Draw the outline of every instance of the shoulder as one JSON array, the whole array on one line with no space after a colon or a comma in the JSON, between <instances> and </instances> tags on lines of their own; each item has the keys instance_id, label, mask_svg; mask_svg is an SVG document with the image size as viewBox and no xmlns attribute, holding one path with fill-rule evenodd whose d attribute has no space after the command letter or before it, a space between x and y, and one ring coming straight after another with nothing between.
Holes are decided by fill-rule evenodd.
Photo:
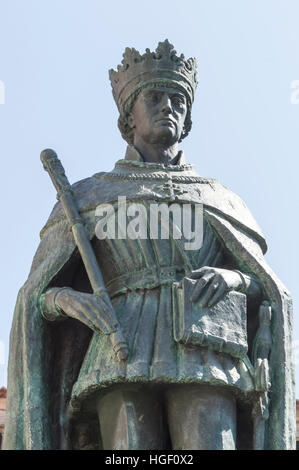
<instances>
[{"instance_id":1,"label":"shoulder","mask_svg":"<svg viewBox=\"0 0 299 470\"><path fill-rule=\"evenodd\" d=\"M243 228L248 230L259 240L263 247L263 251L266 252L266 245L265 238L259 225L244 201L234 192L218 181L216 180L209 179L209 185L202 185L203 189L202 193L204 206L208 209L215 211L222 214L226 218Z\"/></svg>"}]
</instances>

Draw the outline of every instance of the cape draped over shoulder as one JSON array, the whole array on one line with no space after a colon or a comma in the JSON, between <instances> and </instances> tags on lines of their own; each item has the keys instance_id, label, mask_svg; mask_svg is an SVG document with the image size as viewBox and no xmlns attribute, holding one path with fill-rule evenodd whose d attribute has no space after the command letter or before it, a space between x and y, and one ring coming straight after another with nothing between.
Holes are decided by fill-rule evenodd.
<instances>
[{"instance_id":1,"label":"cape draped over shoulder","mask_svg":"<svg viewBox=\"0 0 299 470\"><path fill-rule=\"evenodd\" d=\"M65 361L53 356L53 329L58 327L45 321L41 315L38 302L40 296L51 282L71 259L76 250L72 234L65 218L61 204L57 202L41 234L41 241L34 258L28 278L18 295L10 337L8 381L7 414L3 449L46 449L69 448L66 436L67 421L65 405L77 376L90 338L90 330L75 320L62 321L60 335L55 341L62 341ZM206 218L222 240L225 246L246 270L254 275L262 285L265 296L272 304L272 347L270 359L271 380L272 384L269 419L266 423L266 449L295 449L295 406L294 373L292 346L292 305L290 294L265 262L263 255L268 248L260 229L244 203L239 197L215 180L197 177L190 165L185 165L181 173L173 173L181 183L188 182L188 193L178 197L187 202L202 203ZM73 190L80 212L84 219L90 239L94 237L96 207L101 203L117 202L118 196L126 195L127 199L153 198L163 201L163 197L155 179L147 178L149 165L121 160L112 172L97 174L73 185ZM143 179L124 177L133 171L130 166L145 175ZM55 383L58 388L54 393L52 383L55 374L61 378ZM53 363L56 368L53 376ZM76 347L74 356L74 337ZM111 184L117 180L119 184ZM66 359L72 356L72 361Z\"/></svg>"}]
</instances>

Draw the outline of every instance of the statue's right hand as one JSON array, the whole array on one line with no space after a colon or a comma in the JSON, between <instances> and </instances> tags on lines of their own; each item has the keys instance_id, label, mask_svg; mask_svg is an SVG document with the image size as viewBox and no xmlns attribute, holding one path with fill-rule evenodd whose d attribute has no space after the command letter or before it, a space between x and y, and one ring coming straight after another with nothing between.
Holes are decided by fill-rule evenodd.
<instances>
[{"instance_id":1,"label":"statue's right hand","mask_svg":"<svg viewBox=\"0 0 299 470\"><path fill-rule=\"evenodd\" d=\"M85 293L74 290L70 288L63 288L56 296L55 301L56 305L68 316L78 320L90 328L94 331L108 334L115 329L116 323L112 316L116 315L111 310L111 302L108 306L108 293L100 296L93 294Z\"/></svg>"}]
</instances>

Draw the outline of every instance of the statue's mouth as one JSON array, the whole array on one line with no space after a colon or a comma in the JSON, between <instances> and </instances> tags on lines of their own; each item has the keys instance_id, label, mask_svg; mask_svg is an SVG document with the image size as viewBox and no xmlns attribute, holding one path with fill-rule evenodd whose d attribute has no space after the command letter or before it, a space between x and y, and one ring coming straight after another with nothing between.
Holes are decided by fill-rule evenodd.
<instances>
[{"instance_id":1,"label":"statue's mouth","mask_svg":"<svg viewBox=\"0 0 299 470\"><path fill-rule=\"evenodd\" d=\"M157 122L164 124L168 124L168 125L170 124L174 126L175 126L175 122L172 119L168 118L161 118L163 119L159 119Z\"/></svg>"}]
</instances>

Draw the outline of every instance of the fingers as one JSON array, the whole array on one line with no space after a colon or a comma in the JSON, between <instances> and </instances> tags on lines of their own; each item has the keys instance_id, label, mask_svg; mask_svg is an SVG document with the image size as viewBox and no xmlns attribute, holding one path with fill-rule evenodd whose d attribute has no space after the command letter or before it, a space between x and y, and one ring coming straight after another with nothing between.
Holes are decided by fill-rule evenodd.
<instances>
[{"instance_id":1,"label":"fingers","mask_svg":"<svg viewBox=\"0 0 299 470\"><path fill-rule=\"evenodd\" d=\"M117 326L117 322L113 315L114 313L105 303L100 297L91 297L87 299L85 304L88 309L90 316L95 323L101 325L101 330L107 329L107 332L112 330Z\"/></svg>"},{"instance_id":2,"label":"fingers","mask_svg":"<svg viewBox=\"0 0 299 470\"><path fill-rule=\"evenodd\" d=\"M196 302L202 293L203 290L208 284L215 276L214 273L210 273L205 275L197 282L195 287L191 296L191 302Z\"/></svg>"},{"instance_id":3,"label":"fingers","mask_svg":"<svg viewBox=\"0 0 299 470\"><path fill-rule=\"evenodd\" d=\"M103 331L102 330L100 325L96 325L85 311L81 309L74 309L73 308L72 313L70 316L78 320L82 323L86 325L88 327L93 330L99 331Z\"/></svg>"},{"instance_id":4,"label":"fingers","mask_svg":"<svg viewBox=\"0 0 299 470\"><path fill-rule=\"evenodd\" d=\"M216 304L225 293L227 289L226 285L223 282L217 289L214 295L208 301L208 307L211 307Z\"/></svg>"},{"instance_id":5,"label":"fingers","mask_svg":"<svg viewBox=\"0 0 299 470\"><path fill-rule=\"evenodd\" d=\"M200 306L203 308L207 306L211 298L214 296L220 285L220 281L219 276L215 275L217 276L213 276L213 278L208 287L207 288L207 289L199 301Z\"/></svg>"},{"instance_id":6,"label":"fingers","mask_svg":"<svg viewBox=\"0 0 299 470\"><path fill-rule=\"evenodd\" d=\"M90 294L75 292L69 298L64 300L64 310L66 314L82 322L95 331L98 331L104 333L110 333L115 327L117 323L113 317L113 313L101 297Z\"/></svg>"},{"instance_id":7,"label":"fingers","mask_svg":"<svg viewBox=\"0 0 299 470\"><path fill-rule=\"evenodd\" d=\"M205 266L197 270L192 271L188 276L189 277L193 279L198 279L204 275L213 272L213 268Z\"/></svg>"},{"instance_id":8,"label":"fingers","mask_svg":"<svg viewBox=\"0 0 299 470\"><path fill-rule=\"evenodd\" d=\"M90 295L85 301L85 306L89 311L91 316L95 322L100 324L103 330L107 329L107 333L114 329L117 325L117 321L114 314L113 307L108 306L102 298L103 297L94 296Z\"/></svg>"}]
</instances>

